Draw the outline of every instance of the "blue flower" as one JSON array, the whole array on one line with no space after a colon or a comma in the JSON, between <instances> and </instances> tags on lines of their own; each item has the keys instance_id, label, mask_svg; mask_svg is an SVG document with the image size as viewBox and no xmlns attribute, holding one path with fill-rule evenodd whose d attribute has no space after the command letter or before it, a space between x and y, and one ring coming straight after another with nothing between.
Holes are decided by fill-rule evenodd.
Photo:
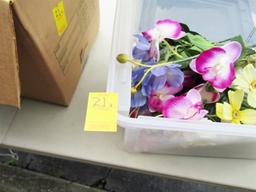
<instances>
[{"instance_id":1,"label":"blue flower","mask_svg":"<svg viewBox=\"0 0 256 192\"><path fill-rule=\"evenodd\" d=\"M131 99L131 108L135 108L144 106L145 105L147 101L147 97L143 95L141 90L137 91L136 93L132 94Z\"/></svg>"},{"instance_id":2,"label":"blue flower","mask_svg":"<svg viewBox=\"0 0 256 192\"><path fill-rule=\"evenodd\" d=\"M184 74L179 67L181 66L177 65L171 64L169 65L164 66L160 67L157 67L151 70L151 71L143 81L141 90L143 95L148 97L153 92L151 91L156 91L162 89L167 83L170 87L177 88L181 87L184 81Z\"/></svg>"},{"instance_id":3,"label":"blue flower","mask_svg":"<svg viewBox=\"0 0 256 192\"><path fill-rule=\"evenodd\" d=\"M184 73L180 70L180 65L171 64L165 66L153 68L150 73L146 76L141 85L141 89L136 91L136 93L133 93L131 99L131 107L141 107L145 105L148 97L150 96L153 91L156 91L162 89L166 84L171 87L176 88L180 88L182 85L184 81ZM138 68L132 71L132 87L133 87L142 79L145 72L146 68Z\"/></svg>"},{"instance_id":4,"label":"blue flower","mask_svg":"<svg viewBox=\"0 0 256 192\"><path fill-rule=\"evenodd\" d=\"M140 81L144 74L145 68L143 67L138 67L140 68L133 69L132 72L132 86L133 86L138 82Z\"/></svg>"},{"instance_id":5,"label":"blue flower","mask_svg":"<svg viewBox=\"0 0 256 192\"><path fill-rule=\"evenodd\" d=\"M184 73L181 71L180 66L181 65L173 64L169 64L171 65L166 65L161 67L157 67L151 70L152 75L155 77L153 84L153 89L156 90L162 89L167 82L168 84L168 85L174 88L178 88L178 87L182 86L182 85L184 81Z\"/></svg>"},{"instance_id":6,"label":"blue flower","mask_svg":"<svg viewBox=\"0 0 256 192\"><path fill-rule=\"evenodd\" d=\"M139 90L135 93L132 93L131 98L131 108L135 108L144 106L146 104L147 98L145 95L143 95L141 90ZM132 71L132 87L133 87L140 81L144 74L145 68L137 68Z\"/></svg>"},{"instance_id":7,"label":"blue flower","mask_svg":"<svg viewBox=\"0 0 256 192\"><path fill-rule=\"evenodd\" d=\"M159 49L158 50L159 44L157 47L154 42L149 42L144 36L140 34L135 34L137 35L134 35L137 39L136 45L134 47L132 51L133 58L137 60L139 60L145 63L150 64L154 64L158 61L160 56Z\"/></svg>"}]
</instances>

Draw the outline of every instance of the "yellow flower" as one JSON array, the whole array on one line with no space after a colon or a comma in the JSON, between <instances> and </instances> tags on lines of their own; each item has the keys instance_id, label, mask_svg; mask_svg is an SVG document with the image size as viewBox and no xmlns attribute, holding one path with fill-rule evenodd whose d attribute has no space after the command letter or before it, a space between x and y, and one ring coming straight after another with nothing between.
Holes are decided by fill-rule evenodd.
<instances>
[{"instance_id":1,"label":"yellow flower","mask_svg":"<svg viewBox=\"0 0 256 192\"><path fill-rule=\"evenodd\" d=\"M243 90L239 90L235 91L229 91L228 94L230 104L225 102L224 104L220 103L217 103L216 106L216 115L224 122L231 122L237 124L243 123L244 124L256 124L256 110L250 109L241 110L241 106L243 101L244 95L244 91Z\"/></svg>"},{"instance_id":2,"label":"yellow flower","mask_svg":"<svg viewBox=\"0 0 256 192\"><path fill-rule=\"evenodd\" d=\"M236 78L233 83L233 87L236 89L240 89L245 91L244 92L248 94L247 101L250 106L254 108L256 108L256 69L252 64L248 64L250 65L245 66L242 70L237 73Z\"/></svg>"}]
</instances>

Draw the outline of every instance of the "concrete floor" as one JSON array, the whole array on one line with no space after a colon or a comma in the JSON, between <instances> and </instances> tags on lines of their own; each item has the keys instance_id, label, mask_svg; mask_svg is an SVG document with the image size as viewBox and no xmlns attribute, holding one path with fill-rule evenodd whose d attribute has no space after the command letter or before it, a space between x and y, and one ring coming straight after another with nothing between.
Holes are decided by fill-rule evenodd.
<instances>
[{"instance_id":1,"label":"concrete floor","mask_svg":"<svg viewBox=\"0 0 256 192\"><path fill-rule=\"evenodd\" d=\"M10 161L9 157L1 158L0 156L0 161L5 164L0 165L0 192L5 192L9 191L13 192L20 191L42 192L46 191L51 192L60 192L65 191L69 192L77 191L94 192L96 188L104 191L115 192L194 192L248 192L248 190L238 189L222 186L190 181L185 181L177 179L173 179L138 173L115 169L112 168L81 163L60 159L36 155L22 152L18 152L19 157L19 161ZM8 151L0 149L0 153L4 153ZM33 186L27 189L26 186Z\"/></svg>"}]
</instances>

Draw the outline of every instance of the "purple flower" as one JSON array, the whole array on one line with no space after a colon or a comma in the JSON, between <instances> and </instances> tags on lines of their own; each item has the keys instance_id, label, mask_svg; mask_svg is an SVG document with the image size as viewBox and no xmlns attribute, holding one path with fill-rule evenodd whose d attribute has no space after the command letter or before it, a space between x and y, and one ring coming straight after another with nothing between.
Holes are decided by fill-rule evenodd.
<instances>
[{"instance_id":1,"label":"purple flower","mask_svg":"<svg viewBox=\"0 0 256 192\"><path fill-rule=\"evenodd\" d=\"M184 79L184 75L182 71L180 70L179 65L170 64L170 65L159 67L157 67L151 70L151 71L142 82L142 94L147 97L151 95L152 91L156 91L162 89L165 85L167 82L171 87L176 88L182 86Z\"/></svg>"},{"instance_id":2,"label":"purple flower","mask_svg":"<svg viewBox=\"0 0 256 192\"><path fill-rule=\"evenodd\" d=\"M132 92L131 103L131 107L140 107L146 104L146 101L153 91L156 91L162 89L167 84L172 87L175 88L181 87L184 81L184 75L179 66L180 65L171 64L166 66L156 67L151 70L151 71L145 78L142 82L141 86L141 90L136 90L133 94ZM132 87L136 86L137 83L142 79L146 69L144 68L138 68L132 71Z\"/></svg>"},{"instance_id":3,"label":"purple flower","mask_svg":"<svg viewBox=\"0 0 256 192\"><path fill-rule=\"evenodd\" d=\"M140 90L135 93L131 95L131 108L135 108L144 106L146 104L147 98L147 97L142 94L141 90Z\"/></svg>"},{"instance_id":4,"label":"purple flower","mask_svg":"<svg viewBox=\"0 0 256 192\"><path fill-rule=\"evenodd\" d=\"M141 90L139 90L134 93L132 93L131 98L131 108L135 108L144 106L146 104L147 98L145 95L143 95ZM137 68L132 71L132 87L133 87L140 81L144 74L145 68Z\"/></svg>"},{"instance_id":5,"label":"purple flower","mask_svg":"<svg viewBox=\"0 0 256 192\"><path fill-rule=\"evenodd\" d=\"M145 69L144 67L140 67L140 68L133 69L132 74L132 86L133 86L138 82L139 82L142 77L143 77Z\"/></svg>"},{"instance_id":6,"label":"purple flower","mask_svg":"<svg viewBox=\"0 0 256 192\"><path fill-rule=\"evenodd\" d=\"M180 65L172 64L164 66L154 68L151 72L152 74L155 78L152 86L154 90L158 90L163 88L164 87L167 82L171 87L176 88L180 87L183 84L184 80L184 74L179 67L180 67Z\"/></svg>"},{"instance_id":7,"label":"purple flower","mask_svg":"<svg viewBox=\"0 0 256 192\"><path fill-rule=\"evenodd\" d=\"M158 61L159 61L160 56L159 49L156 48L159 47L154 44L156 43L150 42L142 35L140 34L136 34L138 35L134 35L137 39L136 43L132 51L133 58L137 60L139 60L148 64L154 64Z\"/></svg>"}]
</instances>

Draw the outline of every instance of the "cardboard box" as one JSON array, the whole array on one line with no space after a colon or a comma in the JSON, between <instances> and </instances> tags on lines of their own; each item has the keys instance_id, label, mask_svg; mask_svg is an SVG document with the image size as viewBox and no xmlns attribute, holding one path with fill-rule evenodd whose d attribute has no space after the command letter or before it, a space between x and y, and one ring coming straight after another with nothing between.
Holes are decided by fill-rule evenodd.
<instances>
[{"instance_id":1,"label":"cardboard box","mask_svg":"<svg viewBox=\"0 0 256 192\"><path fill-rule=\"evenodd\" d=\"M99 25L99 4L98 0L53 0L49 1L37 0L0 0L0 104L10 105L20 107L20 96L22 96L67 106L70 102L80 77L83 68L85 55L87 55L97 33Z\"/></svg>"}]
</instances>

